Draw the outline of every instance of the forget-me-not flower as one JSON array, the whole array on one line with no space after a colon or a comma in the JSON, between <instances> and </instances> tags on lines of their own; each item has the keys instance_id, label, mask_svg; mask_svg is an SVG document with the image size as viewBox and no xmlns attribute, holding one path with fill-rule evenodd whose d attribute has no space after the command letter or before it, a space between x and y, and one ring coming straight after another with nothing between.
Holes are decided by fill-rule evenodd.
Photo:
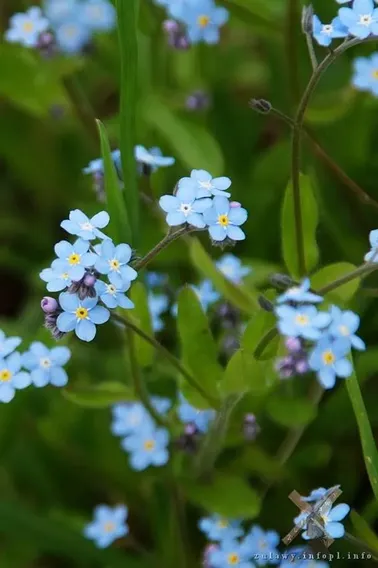
<instances>
[{"instance_id":1,"label":"forget-me-not flower","mask_svg":"<svg viewBox=\"0 0 378 568\"><path fill-rule=\"evenodd\" d=\"M50 350L42 342L33 342L27 352L22 355L22 362L25 368L29 370L32 383L37 387L43 387L50 383L57 387L62 387L66 385L68 381L68 377L66 372L62 367L69 361L71 354L70 350L66 346L55 347Z\"/></svg>"},{"instance_id":2,"label":"forget-me-not flower","mask_svg":"<svg viewBox=\"0 0 378 568\"><path fill-rule=\"evenodd\" d=\"M167 213L166 221L169 226L178 226L187 223L197 228L204 228L206 225L203 214L207 210L212 207L212 200L209 198L197 199L197 192L193 187L185 186L181 186L177 191L176 195L164 195L160 198L159 203L160 207Z\"/></svg>"},{"instance_id":3,"label":"forget-me-not flower","mask_svg":"<svg viewBox=\"0 0 378 568\"><path fill-rule=\"evenodd\" d=\"M136 145L134 152L135 158L137 162L141 167L143 172L143 166L145 166L152 171L156 171L160 167L165 167L173 165L175 163L175 159L172 157L163 157L160 148L154 147L148 150L142 145Z\"/></svg>"},{"instance_id":4,"label":"forget-me-not flower","mask_svg":"<svg viewBox=\"0 0 378 568\"><path fill-rule=\"evenodd\" d=\"M126 522L128 511L127 507L123 505L118 505L114 507L110 507L106 505L98 505L94 511L94 520L84 528L84 536L94 542L98 548L106 548L116 540L128 534L129 528Z\"/></svg>"},{"instance_id":5,"label":"forget-me-not flower","mask_svg":"<svg viewBox=\"0 0 378 568\"><path fill-rule=\"evenodd\" d=\"M16 389L23 389L31 384L31 379L30 374L24 371L21 371L22 363L22 358L20 352L14 352L6 358L0 358L0 402L8 403L14 398Z\"/></svg>"},{"instance_id":6,"label":"forget-me-not flower","mask_svg":"<svg viewBox=\"0 0 378 568\"><path fill-rule=\"evenodd\" d=\"M162 330L164 326L164 322L160 316L167 310L169 303L169 299L167 295L161 294L155 294L151 291L148 295L148 303L149 311L151 316L152 324L153 331L157 332Z\"/></svg>"},{"instance_id":7,"label":"forget-me-not flower","mask_svg":"<svg viewBox=\"0 0 378 568\"><path fill-rule=\"evenodd\" d=\"M322 297L310 291L310 280L306 277L299 286L290 287L282 294L276 300L279 304L287 302L306 303L318 303L323 301Z\"/></svg>"},{"instance_id":8,"label":"forget-me-not flower","mask_svg":"<svg viewBox=\"0 0 378 568\"><path fill-rule=\"evenodd\" d=\"M5 38L8 42L15 43L19 43L27 47L35 47L37 44L41 33L45 31L49 28L49 20L43 16L40 7L31 7L24 13L17 13L12 16L10 20L10 26L5 34Z\"/></svg>"},{"instance_id":9,"label":"forget-me-not flower","mask_svg":"<svg viewBox=\"0 0 378 568\"><path fill-rule=\"evenodd\" d=\"M293 307L285 305L281 305L274 310L279 319L277 323L277 326L281 334L290 337L302 337L305 339L316 340L320 338L322 334L322 330L330 323L331 318L330 313L318 312L315 306L305 306Z\"/></svg>"},{"instance_id":10,"label":"forget-me-not flower","mask_svg":"<svg viewBox=\"0 0 378 568\"><path fill-rule=\"evenodd\" d=\"M200 529L207 537L211 541L221 541L227 539L236 539L242 536L244 532L240 521L236 520L232 520L222 517L219 515L213 515L210 517L200 518L198 525Z\"/></svg>"},{"instance_id":11,"label":"forget-me-not flower","mask_svg":"<svg viewBox=\"0 0 378 568\"><path fill-rule=\"evenodd\" d=\"M220 295L213 287L213 283L207 279L203 281L198 285L189 285L195 293L204 311L207 311L208 307L213 304L220 299Z\"/></svg>"},{"instance_id":12,"label":"forget-me-not flower","mask_svg":"<svg viewBox=\"0 0 378 568\"><path fill-rule=\"evenodd\" d=\"M278 559L279 553L276 547L278 546L280 539L278 533L272 530L264 531L259 525L254 525L246 536L244 540L251 548L254 556L254 562L259 566L263 566L267 564L274 564L278 563Z\"/></svg>"},{"instance_id":13,"label":"forget-me-not flower","mask_svg":"<svg viewBox=\"0 0 378 568\"><path fill-rule=\"evenodd\" d=\"M322 386L326 389L330 389L335 385L336 377L346 378L351 375L353 370L351 362L346 358L350 350L350 341L344 338L336 339L326 336L319 340L309 357L309 365L312 370L316 371L318 379Z\"/></svg>"},{"instance_id":14,"label":"forget-me-not flower","mask_svg":"<svg viewBox=\"0 0 378 568\"><path fill-rule=\"evenodd\" d=\"M322 506L318 514L321 518L324 525L323 529L326 536L330 538L342 538L345 533L345 529L342 523L338 522L344 519L350 510L349 505L342 503L333 507L331 503ZM309 536L305 525L306 530L302 533L302 537L306 540L313 538Z\"/></svg>"},{"instance_id":15,"label":"forget-me-not flower","mask_svg":"<svg viewBox=\"0 0 378 568\"><path fill-rule=\"evenodd\" d=\"M145 427L148 422L152 428L154 424L152 419L146 409L140 402L130 402L126 403L119 403L112 406L112 416L113 418L111 428L113 435L124 437L138 431L141 427ZM171 401L165 398L156 396L151 396L151 403L159 414L165 414L169 409L171 405Z\"/></svg>"},{"instance_id":16,"label":"forget-me-not flower","mask_svg":"<svg viewBox=\"0 0 378 568\"><path fill-rule=\"evenodd\" d=\"M151 271L148 271L145 275L145 281L148 288L153 289L151 288L156 288L162 286L166 283L168 279L168 275L167 274L163 274Z\"/></svg>"},{"instance_id":17,"label":"forget-me-not flower","mask_svg":"<svg viewBox=\"0 0 378 568\"><path fill-rule=\"evenodd\" d=\"M307 496L301 496L301 499L304 501L311 503L311 502L315 502L322 498L326 494L328 490L325 488L321 487L311 491L311 493Z\"/></svg>"},{"instance_id":18,"label":"forget-me-not flower","mask_svg":"<svg viewBox=\"0 0 378 568\"><path fill-rule=\"evenodd\" d=\"M89 342L96 336L96 325L102 324L108 321L111 313L105 308L97 305L98 299L97 297L92 298L88 297L81 301L75 294L65 293L61 293L59 297L59 303L63 310L57 319L57 326L60 331L66 333L75 330L75 333L79 339Z\"/></svg>"},{"instance_id":19,"label":"forget-me-not flower","mask_svg":"<svg viewBox=\"0 0 378 568\"><path fill-rule=\"evenodd\" d=\"M67 270L67 262L59 259L55 259L52 263L50 268L44 269L39 274L40 278L47 283L46 289L51 292L61 291L71 285L72 281Z\"/></svg>"},{"instance_id":20,"label":"forget-me-not flower","mask_svg":"<svg viewBox=\"0 0 378 568\"><path fill-rule=\"evenodd\" d=\"M54 248L55 252L59 259L65 263L62 268L63 272L68 274L68 278L74 281L78 281L83 278L86 268L93 266L97 257L94 253L89 252L90 243L82 239L77 239L73 245L66 241L61 241L56 244Z\"/></svg>"},{"instance_id":21,"label":"forget-me-not flower","mask_svg":"<svg viewBox=\"0 0 378 568\"><path fill-rule=\"evenodd\" d=\"M358 57L353 62L354 73L352 79L352 83L358 90L371 92L374 96L378 96L378 53L374 53L369 57ZM376 248L366 255L365 260L370 260L373 255L376 255L375 261L378 261L378 256ZM376 243L377 238L373 239Z\"/></svg>"},{"instance_id":22,"label":"forget-me-not flower","mask_svg":"<svg viewBox=\"0 0 378 568\"><path fill-rule=\"evenodd\" d=\"M367 38L371 34L378 34L378 8L375 7L373 0L354 0L354 1L351 7L344 7L340 8L338 14L342 24L347 27L349 34L361 39Z\"/></svg>"},{"instance_id":23,"label":"forget-me-not flower","mask_svg":"<svg viewBox=\"0 0 378 568\"><path fill-rule=\"evenodd\" d=\"M47 17L50 22L54 25L58 24L74 17L76 12L78 8L77 0L44 0L43 5L43 10Z\"/></svg>"},{"instance_id":24,"label":"forget-me-not flower","mask_svg":"<svg viewBox=\"0 0 378 568\"><path fill-rule=\"evenodd\" d=\"M188 188L194 190L196 199L217 196L230 197L231 194L225 191L227 189L231 186L231 180L227 177L222 177L212 178L211 174L204 170L192 170L190 177L181 178L178 183L178 188Z\"/></svg>"},{"instance_id":25,"label":"forget-me-not flower","mask_svg":"<svg viewBox=\"0 0 378 568\"><path fill-rule=\"evenodd\" d=\"M193 423L200 432L205 433L208 431L210 423L212 422L216 414L214 410L210 409L206 410L198 409L194 407L186 401L184 397L180 394L179 398L180 402L177 411L178 416L181 422L185 424Z\"/></svg>"},{"instance_id":26,"label":"forget-me-not flower","mask_svg":"<svg viewBox=\"0 0 378 568\"><path fill-rule=\"evenodd\" d=\"M240 207L231 207L230 203L226 197L217 196L213 198L213 203L212 207L204 212L204 219L209 228L209 234L214 241L223 241L227 238L236 241L245 240L245 235L240 226L247 220L248 214L244 208Z\"/></svg>"},{"instance_id":27,"label":"forget-me-not flower","mask_svg":"<svg viewBox=\"0 0 378 568\"><path fill-rule=\"evenodd\" d=\"M348 33L348 29L342 24L341 19L337 17L332 20L331 24L323 24L318 17L319 16L313 15L313 33L314 37L318 43L323 46L329 46L334 38L342 38L347 37Z\"/></svg>"},{"instance_id":28,"label":"forget-me-not flower","mask_svg":"<svg viewBox=\"0 0 378 568\"><path fill-rule=\"evenodd\" d=\"M195 2L187 4L181 4L181 9L176 11L176 17L187 26L187 32L190 42L194 44L203 41L209 44L216 44L219 40L219 28L225 24L229 17L229 13L225 8L217 6L212 0L201 0L201 2Z\"/></svg>"},{"instance_id":29,"label":"forget-me-not flower","mask_svg":"<svg viewBox=\"0 0 378 568\"><path fill-rule=\"evenodd\" d=\"M367 349L362 339L355 334L358 329L360 322L360 316L349 310L343 311L336 306L331 306L330 312L332 320L328 332L335 338L344 338L349 340L351 347L361 351Z\"/></svg>"},{"instance_id":30,"label":"forget-me-not flower","mask_svg":"<svg viewBox=\"0 0 378 568\"><path fill-rule=\"evenodd\" d=\"M236 284L239 284L245 276L251 272L251 268L247 266L243 266L241 260L233 254L227 253L220 258L216 263L218 270L229 280Z\"/></svg>"},{"instance_id":31,"label":"forget-me-not flower","mask_svg":"<svg viewBox=\"0 0 378 568\"><path fill-rule=\"evenodd\" d=\"M169 456L167 448L169 441L169 434L167 430L163 428L154 428L147 422L144 426L130 434L130 435L122 440L121 445L123 449L129 453L129 461L132 468L138 471L144 470L151 465L156 466L162 466L168 462Z\"/></svg>"},{"instance_id":32,"label":"forget-me-not flower","mask_svg":"<svg viewBox=\"0 0 378 568\"><path fill-rule=\"evenodd\" d=\"M86 0L83 4L80 11L80 15L82 23L94 31L106 31L111 30L115 27L116 19L116 12L114 6L107 0Z\"/></svg>"},{"instance_id":33,"label":"forget-me-not flower","mask_svg":"<svg viewBox=\"0 0 378 568\"><path fill-rule=\"evenodd\" d=\"M87 164L89 165L82 169L84 174L89 174L93 175L99 173L103 173L104 169L104 166L103 159L99 158L96 159L91 161Z\"/></svg>"},{"instance_id":34,"label":"forget-me-not flower","mask_svg":"<svg viewBox=\"0 0 378 568\"><path fill-rule=\"evenodd\" d=\"M69 216L69 220L65 220L61 222L61 227L72 235L76 235L82 239L87 240L92 240L97 238L102 239L109 239L106 235L99 230L107 226L110 220L109 215L106 211L101 211L89 219L83 212L77 209L70 212Z\"/></svg>"},{"instance_id":35,"label":"forget-me-not flower","mask_svg":"<svg viewBox=\"0 0 378 568\"><path fill-rule=\"evenodd\" d=\"M21 344L22 340L20 337L9 337L7 338L5 334L1 329L0 332L0 358L3 359L3 358L8 356L9 355Z\"/></svg>"},{"instance_id":36,"label":"forget-me-not flower","mask_svg":"<svg viewBox=\"0 0 378 568\"><path fill-rule=\"evenodd\" d=\"M60 24L56 25L55 34L57 44L62 51L69 54L80 53L88 43L91 36L89 28L81 22L75 16L72 19L63 21Z\"/></svg>"},{"instance_id":37,"label":"forget-me-not flower","mask_svg":"<svg viewBox=\"0 0 378 568\"><path fill-rule=\"evenodd\" d=\"M227 539L220 542L220 546L216 549L210 552L208 556L209 560L209 565L213 568L228 568L232 567L243 568L254 568L254 564L252 561L253 555L253 551L248 541L240 542L236 540Z\"/></svg>"},{"instance_id":38,"label":"forget-me-not flower","mask_svg":"<svg viewBox=\"0 0 378 568\"><path fill-rule=\"evenodd\" d=\"M99 255L95 263L95 269L102 274L107 275L111 284L120 289L126 284L136 279L137 273L133 268L128 265L132 255L131 247L127 244L120 244L116 246L114 244L109 238L101 243L101 245L95 248Z\"/></svg>"},{"instance_id":39,"label":"forget-me-not flower","mask_svg":"<svg viewBox=\"0 0 378 568\"><path fill-rule=\"evenodd\" d=\"M369 240L371 248L371 250L365 255L364 260L367 262L378 263L378 229L374 230L372 230L369 235Z\"/></svg>"},{"instance_id":40,"label":"forget-me-not flower","mask_svg":"<svg viewBox=\"0 0 378 568\"><path fill-rule=\"evenodd\" d=\"M119 288L110 283L108 284L102 281L97 280L95 286L96 291L100 299L107 307L112 309L118 307L118 306L124 309L130 309L134 308L134 303L124 294L130 287L130 282L127 282Z\"/></svg>"}]
</instances>

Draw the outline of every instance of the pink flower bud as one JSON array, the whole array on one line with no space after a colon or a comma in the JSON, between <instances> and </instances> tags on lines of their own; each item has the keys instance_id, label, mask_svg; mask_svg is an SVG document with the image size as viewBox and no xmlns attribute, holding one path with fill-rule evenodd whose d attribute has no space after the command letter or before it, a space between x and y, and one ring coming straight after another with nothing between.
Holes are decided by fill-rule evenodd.
<instances>
[{"instance_id":1,"label":"pink flower bud","mask_svg":"<svg viewBox=\"0 0 378 568\"><path fill-rule=\"evenodd\" d=\"M58 309L59 305L55 298L49 297L44 297L41 302L41 307L43 311L47 314L51 314L55 312Z\"/></svg>"}]
</instances>

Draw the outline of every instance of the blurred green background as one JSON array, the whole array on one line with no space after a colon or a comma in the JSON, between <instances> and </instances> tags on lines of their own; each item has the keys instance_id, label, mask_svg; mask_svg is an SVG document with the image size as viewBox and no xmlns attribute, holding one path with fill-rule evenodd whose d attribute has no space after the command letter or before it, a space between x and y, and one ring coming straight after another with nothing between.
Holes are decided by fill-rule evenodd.
<instances>
[{"instance_id":1,"label":"blurred green background","mask_svg":"<svg viewBox=\"0 0 378 568\"><path fill-rule=\"evenodd\" d=\"M232 251L255 269L260 285L269 271L281 269L280 210L290 168L290 133L288 127L272 115L262 116L249 109L248 99L263 97L291 117L310 74L310 63L300 27L300 0L217 0L232 13L218 46L197 45L182 53L169 48L161 26L165 13L149 0L141 0L139 23L139 91L136 111L138 143L162 148L164 154L176 157L176 165L153 174L151 185L155 197L171 192L177 180L193 168L205 168L215 175L228 175L232 180L232 196L249 210L245 240ZM138 475L129 468L127 458L110 432L110 410L76 406L56 388L20 391L11 403L0 407L0 565L13 568L118 567L173 566L170 475L154 468ZM0 327L7 333L23 336L23 351L35 339L54 345L43 325L40 300L46 291L37 274L53 260L53 244L65 237L59 225L71 209L80 208L90 215L103 208L96 200L90 178L82 175L82 167L101 154L93 116L105 122L114 149L118 144L119 58L116 32L98 37L86 55L48 60L21 46L0 43ZM247 485L258 490L267 479L276 481L264 503L258 522L285 535L296 512L286 497L293 488L305 494L315 487L342 484L343 498L374 528L378 514L365 470L355 419L343 385L326 394L317 418L312 421L297 450L284 468L280 468L273 457L287 430L262 409L258 419L263 431L254 445L232 444L218 464L223 474L241 476ZM374 52L374 43L347 52L321 80L305 121L324 150L377 202L378 100L351 89L352 58ZM311 176L320 212L318 235L322 266L342 260L359 265L368 249L368 232L376 227L377 210L363 203L306 144L302 169ZM69 365L70 389L111 381L129 381L121 332L108 325L99 330L97 341L86 346L72 337L66 340L74 354ZM373 430L378 428L377 386L378 344L376 330L378 315L373 290L377 282L373 275L350 305L363 317L361 334L369 349L357 359L357 369ZM79 535L85 522L98 502L127 502L133 539L107 551L98 551ZM172 287L199 281L200 275L191 264L185 243L175 243L154 262L153 269L168 273ZM196 528L196 520L207 510L197 506L212 499L193 498L183 488L193 567L204 543ZM146 253L164 235L164 225L144 206L139 255ZM164 366L147 372L151 392L175 395L175 381ZM185 108L186 97L199 88L211 97L210 109L195 113ZM0 11L1 32L7 28L9 16L32 5L28 1L2 0ZM84 114L79 112L66 87L74 81L89 102ZM348 528L376 545L378 541L357 516L347 520ZM315 11L326 21L333 17L338 5L328 0L315 0ZM172 319L160 338L171 349L176 349L175 326ZM153 562L137 558L136 542L154 553ZM352 550L345 542L334 544L334 550ZM213 248L210 254L217 259L223 251ZM348 559L339 566L354 564ZM208 238L203 243L210 250Z\"/></svg>"}]
</instances>

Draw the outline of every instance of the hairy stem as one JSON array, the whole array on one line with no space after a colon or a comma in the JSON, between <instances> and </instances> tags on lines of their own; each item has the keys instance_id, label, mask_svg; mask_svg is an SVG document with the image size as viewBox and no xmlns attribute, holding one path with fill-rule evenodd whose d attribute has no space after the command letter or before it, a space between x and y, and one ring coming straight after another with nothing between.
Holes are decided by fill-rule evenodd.
<instances>
[{"instance_id":1,"label":"hairy stem","mask_svg":"<svg viewBox=\"0 0 378 568\"><path fill-rule=\"evenodd\" d=\"M169 231L163 239L141 259L134 264L135 270L139 271L149 264L159 253L180 237L193 231L193 229L186 226L173 232Z\"/></svg>"}]
</instances>

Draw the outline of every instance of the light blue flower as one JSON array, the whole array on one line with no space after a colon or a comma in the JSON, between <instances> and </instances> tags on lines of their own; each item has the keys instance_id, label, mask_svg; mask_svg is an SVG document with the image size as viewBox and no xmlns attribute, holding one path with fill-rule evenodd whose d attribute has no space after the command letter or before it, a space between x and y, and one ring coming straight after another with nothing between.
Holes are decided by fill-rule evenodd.
<instances>
[{"instance_id":1,"label":"light blue flower","mask_svg":"<svg viewBox=\"0 0 378 568\"><path fill-rule=\"evenodd\" d=\"M331 321L331 317L329 313L322 312L318 312L315 306L305 306L294 307L283 305L276 308L275 312L279 319L277 323L277 326L281 334L290 337L303 337L304 339L315 340L319 339L324 331L322 331Z\"/></svg>"},{"instance_id":2,"label":"light blue flower","mask_svg":"<svg viewBox=\"0 0 378 568\"><path fill-rule=\"evenodd\" d=\"M271 530L265 531L258 525L254 525L246 536L244 542L248 544L252 550L254 561L258 566L264 566L267 564L277 564L279 561L279 552L276 547L277 547L280 541L280 537L277 532Z\"/></svg>"},{"instance_id":3,"label":"light blue flower","mask_svg":"<svg viewBox=\"0 0 378 568\"><path fill-rule=\"evenodd\" d=\"M75 235L85 240L92 240L97 238L102 239L108 239L108 237L99 230L107 226L110 219L108 213L104 211L99 212L90 219L80 210L77 209L70 212L69 216L69 220L62 221L60 226L70 234Z\"/></svg>"},{"instance_id":4,"label":"light blue flower","mask_svg":"<svg viewBox=\"0 0 378 568\"><path fill-rule=\"evenodd\" d=\"M120 287L122 288L118 288L112 284L107 284L99 280L96 281L95 288L97 293L101 301L109 308L113 309L119 306L124 309L130 309L134 308L134 303L124 294L130 287L130 282L127 282Z\"/></svg>"},{"instance_id":5,"label":"light blue flower","mask_svg":"<svg viewBox=\"0 0 378 568\"><path fill-rule=\"evenodd\" d=\"M230 568L230 566L240 568L254 568L254 564L252 561L253 555L253 551L249 543L245 541L240 543L236 540L232 540L226 539L220 543L220 545L217 549L210 551L208 556L209 560L209 565L213 568Z\"/></svg>"},{"instance_id":6,"label":"light blue flower","mask_svg":"<svg viewBox=\"0 0 378 568\"><path fill-rule=\"evenodd\" d=\"M240 207L230 207L230 203L226 197L217 196L213 198L213 203L212 207L204 212L204 219L209 228L209 234L214 241L223 241L227 238L236 241L245 240L245 235L240 226L247 220L248 214L244 208Z\"/></svg>"},{"instance_id":7,"label":"light blue flower","mask_svg":"<svg viewBox=\"0 0 378 568\"><path fill-rule=\"evenodd\" d=\"M313 554L312 550L304 547L292 547L281 554L282 561L279 568L329 568L329 564L327 562L317 561L311 558L310 555Z\"/></svg>"},{"instance_id":8,"label":"light blue flower","mask_svg":"<svg viewBox=\"0 0 378 568\"><path fill-rule=\"evenodd\" d=\"M31 384L31 379L30 374L21 370L22 362L22 358L20 352L13 352L12 354L5 358L0 359L0 402L7 403L11 401L14 398L16 389L23 389L27 387Z\"/></svg>"},{"instance_id":9,"label":"light blue flower","mask_svg":"<svg viewBox=\"0 0 378 568\"><path fill-rule=\"evenodd\" d=\"M104 166L103 159L99 158L89 162L88 166L82 169L84 174L89 174L93 175L99 173L103 173L104 169Z\"/></svg>"},{"instance_id":10,"label":"light blue flower","mask_svg":"<svg viewBox=\"0 0 378 568\"><path fill-rule=\"evenodd\" d=\"M320 45L325 46L329 46L334 38L342 38L347 37L348 33L348 29L342 24L341 19L337 17L332 20L331 24L322 24L318 16L314 15L313 18L313 34L316 40Z\"/></svg>"},{"instance_id":11,"label":"light blue flower","mask_svg":"<svg viewBox=\"0 0 378 568\"><path fill-rule=\"evenodd\" d=\"M159 203L160 207L167 213L166 221L169 226L178 226L187 223L197 228L204 228L206 225L203 213L212 206L212 200L209 198L197 199L197 191L193 187L183 186L177 190L176 195L164 195L160 198Z\"/></svg>"},{"instance_id":12,"label":"light blue flower","mask_svg":"<svg viewBox=\"0 0 378 568\"><path fill-rule=\"evenodd\" d=\"M360 317L352 311L343 311L339 308L335 306L331 306L330 312L332 319L329 329L329 334L335 338L344 338L349 340L351 346L356 349L362 351L366 349L365 344L362 339L355 334L358 329L360 322Z\"/></svg>"},{"instance_id":13,"label":"light blue flower","mask_svg":"<svg viewBox=\"0 0 378 568\"><path fill-rule=\"evenodd\" d=\"M0 331L0 358L2 359L8 356L9 355L21 344L22 340L20 337L11 337L7 338L5 334L1 329Z\"/></svg>"},{"instance_id":14,"label":"light blue flower","mask_svg":"<svg viewBox=\"0 0 378 568\"><path fill-rule=\"evenodd\" d=\"M52 292L61 291L70 286L72 282L72 280L66 270L67 266L67 262L57 259L52 262L51 267L46 269L42 270L39 275L41 279L47 283L46 289Z\"/></svg>"},{"instance_id":15,"label":"light blue flower","mask_svg":"<svg viewBox=\"0 0 378 568\"><path fill-rule=\"evenodd\" d=\"M162 286L166 283L168 279L168 275L150 271L145 274L145 280L147 287L151 289L156 288Z\"/></svg>"},{"instance_id":16,"label":"light blue flower","mask_svg":"<svg viewBox=\"0 0 378 568\"><path fill-rule=\"evenodd\" d=\"M344 519L349 512L350 508L347 504L343 503L337 505L333 508L332 504L322 506L322 507L318 514L322 520L324 524L324 532L327 537L336 539L337 538L341 538L345 535L345 530L343 524L339 522ZM310 540L314 537L309 537L306 526L306 530L302 533L302 537L306 540Z\"/></svg>"},{"instance_id":17,"label":"light blue flower","mask_svg":"<svg viewBox=\"0 0 378 568\"><path fill-rule=\"evenodd\" d=\"M121 403L113 405L112 410L112 416L113 418L111 428L113 435L125 437L138 431L141 427L145 427L147 423L153 428L154 422L143 405L139 402L130 402L128 403ZM158 413L163 415L168 411L171 406L171 401L165 398L156 396L151 396L151 402Z\"/></svg>"},{"instance_id":18,"label":"light blue flower","mask_svg":"<svg viewBox=\"0 0 378 568\"><path fill-rule=\"evenodd\" d=\"M134 152L135 158L137 162L141 168L141 172L143 172L143 165L153 172L157 170L160 167L167 167L172 165L175 163L175 159L172 157L163 157L160 148L154 147L148 150L142 145L136 145Z\"/></svg>"},{"instance_id":19,"label":"light blue flower","mask_svg":"<svg viewBox=\"0 0 378 568\"><path fill-rule=\"evenodd\" d=\"M207 279L203 281L197 286L191 284L190 286L193 290L198 298L199 301L204 311L207 311L208 307L213 304L220 299L220 294L214 289L211 281Z\"/></svg>"},{"instance_id":20,"label":"light blue flower","mask_svg":"<svg viewBox=\"0 0 378 568\"><path fill-rule=\"evenodd\" d=\"M226 278L236 284L239 284L245 276L251 273L251 268L247 266L243 266L241 260L233 254L227 253L220 258L216 263L217 268L219 269Z\"/></svg>"},{"instance_id":21,"label":"light blue flower","mask_svg":"<svg viewBox=\"0 0 378 568\"><path fill-rule=\"evenodd\" d=\"M167 295L161 294L155 294L151 292L148 295L148 304L151 317L152 321L152 325L153 331L157 332L162 330L164 326L164 322L160 316L167 310L169 303L169 299Z\"/></svg>"},{"instance_id":22,"label":"light blue flower","mask_svg":"<svg viewBox=\"0 0 378 568\"><path fill-rule=\"evenodd\" d=\"M123 449L129 453L129 461L131 466L134 470L141 471L152 465L157 467L165 465L168 461L169 455L167 448L169 441L169 434L167 430L163 428L154 428L147 422L145 425L122 440L121 445Z\"/></svg>"},{"instance_id":23,"label":"light blue flower","mask_svg":"<svg viewBox=\"0 0 378 568\"><path fill-rule=\"evenodd\" d=\"M200 518L198 525L200 529L207 537L211 541L222 541L226 539L236 539L240 537L245 533L241 526L241 522L237 520L230 520L219 515L213 515L210 517Z\"/></svg>"},{"instance_id":24,"label":"light blue flower","mask_svg":"<svg viewBox=\"0 0 378 568\"><path fill-rule=\"evenodd\" d=\"M322 498L327 493L328 489L321 487L311 491L310 495L306 497L301 497L302 500L308 502L315 502Z\"/></svg>"},{"instance_id":25,"label":"light blue flower","mask_svg":"<svg viewBox=\"0 0 378 568\"><path fill-rule=\"evenodd\" d=\"M116 12L114 6L107 0L87 0L81 5L80 15L82 23L94 31L108 31L114 29L116 22Z\"/></svg>"},{"instance_id":26,"label":"light blue flower","mask_svg":"<svg viewBox=\"0 0 378 568\"><path fill-rule=\"evenodd\" d=\"M178 188L187 188L194 190L196 199L217 196L230 197L231 194L225 191L227 189L231 186L231 180L227 177L222 177L212 178L211 174L204 170L192 170L190 177L181 178L178 183Z\"/></svg>"},{"instance_id":27,"label":"light blue flower","mask_svg":"<svg viewBox=\"0 0 378 568\"><path fill-rule=\"evenodd\" d=\"M119 505L114 507L110 507L106 505L98 505L94 511L94 520L85 527L83 532L85 537L94 541L94 542L98 548L106 548L116 540L128 534L129 528L126 522L128 511L127 507L123 505Z\"/></svg>"},{"instance_id":28,"label":"light blue flower","mask_svg":"<svg viewBox=\"0 0 378 568\"><path fill-rule=\"evenodd\" d=\"M350 34L361 39L367 38L371 34L378 34L378 10L374 5L373 0L354 0L354 1L351 7L344 7L340 8L338 14L342 24L346 26Z\"/></svg>"},{"instance_id":29,"label":"light blue flower","mask_svg":"<svg viewBox=\"0 0 378 568\"><path fill-rule=\"evenodd\" d=\"M97 305L98 297L92 298L88 297L82 301L75 294L65 293L61 293L59 297L59 302L64 312L57 317L57 326L60 331L66 333L74 330L78 338L87 342L93 340L96 334L96 325L102 324L108 321L111 313L105 308Z\"/></svg>"},{"instance_id":30,"label":"light blue flower","mask_svg":"<svg viewBox=\"0 0 378 568\"><path fill-rule=\"evenodd\" d=\"M113 242L109 239L102 242L100 246L95 248L99 255L95 263L95 269L101 274L107 275L111 284L112 284L118 289L122 289L123 286L127 285L137 277L137 273L133 268L128 265L132 255L131 247L127 244L120 244L115 246Z\"/></svg>"},{"instance_id":31,"label":"light blue flower","mask_svg":"<svg viewBox=\"0 0 378 568\"><path fill-rule=\"evenodd\" d=\"M181 4L181 9L175 11L175 17L187 25L187 33L191 43L195 44L201 41L210 44L216 44L219 40L219 28L227 22L229 17L228 11L222 7L216 6L213 0L201 0L201 2L195 2L192 4Z\"/></svg>"},{"instance_id":32,"label":"light blue flower","mask_svg":"<svg viewBox=\"0 0 378 568\"><path fill-rule=\"evenodd\" d=\"M346 339L333 339L329 337L321 338L311 353L309 359L309 365L312 370L316 371L318 379L322 386L326 389L334 388L336 377L345 378L349 377L352 373L353 369L350 361L346 357L350 351L350 342Z\"/></svg>"},{"instance_id":33,"label":"light blue flower","mask_svg":"<svg viewBox=\"0 0 378 568\"><path fill-rule=\"evenodd\" d=\"M66 385L68 381L68 377L66 371L62 368L69 360L71 356L70 350L66 347L62 346L49 349L41 342L33 342L27 352L22 355L22 362L25 368L29 369L32 383L37 387L43 387L50 383L57 387L62 387Z\"/></svg>"},{"instance_id":34,"label":"light blue flower","mask_svg":"<svg viewBox=\"0 0 378 568\"><path fill-rule=\"evenodd\" d=\"M15 13L10 19L10 27L5 33L5 38L8 42L15 43L19 43L27 47L35 47L38 43L39 38L41 33L45 31L49 28L49 20L43 16L40 7L31 7L24 13Z\"/></svg>"},{"instance_id":35,"label":"light blue flower","mask_svg":"<svg viewBox=\"0 0 378 568\"><path fill-rule=\"evenodd\" d=\"M370 232L369 236L369 240L371 247L371 251L365 255L364 260L367 262L378 263L378 229ZM378 63L378 53L377 55L377 65ZM378 88L377 90L377 96L378 94Z\"/></svg>"},{"instance_id":36,"label":"light blue flower","mask_svg":"<svg viewBox=\"0 0 378 568\"><path fill-rule=\"evenodd\" d=\"M352 79L352 83L358 90L371 92L374 96L378 96L378 53L374 53L369 57L359 57L355 59L353 63L354 73ZM365 260L371 260L374 256L377 263L378 259L377 250L376 247L365 256ZM371 233L375 233L373 241L377 244L377 235L378 231L372 231Z\"/></svg>"},{"instance_id":37,"label":"light blue flower","mask_svg":"<svg viewBox=\"0 0 378 568\"><path fill-rule=\"evenodd\" d=\"M214 410L201 410L194 407L187 402L184 397L180 393L179 398L180 402L177 411L178 416L181 422L185 424L193 423L200 432L205 433L208 431L210 423L215 419L216 413Z\"/></svg>"},{"instance_id":38,"label":"light blue flower","mask_svg":"<svg viewBox=\"0 0 378 568\"><path fill-rule=\"evenodd\" d=\"M61 51L71 54L76 53L80 53L88 43L91 37L89 29L75 17L70 20L66 20L56 26L55 31L56 42Z\"/></svg>"},{"instance_id":39,"label":"light blue flower","mask_svg":"<svg viewBox=\"0 0 378 568\"><path fill-rule=\"evenodd\" d=\"M309 291L310 289L310 280L306 277L299 286L292 287L288 289L281 295L276 300L279 304L287 302L306 303L316 303L324 301L322 297L313 293Z\"/></svg>"},{"instance_id":40,"label":"light blue flower","mask_svg":"<svg viewBox=\"0 0 378 568\"><path fill-rule=\"evenodd\" d=\"M62 272L68 274L68 278L74 281L78 281L82 279L85 273L85 268L92 267L96 260L97 256L93 253L88 251L90 246L89 242L82 239L77 239L73 245L66 241L60 241L55 245L54 250L59 260L64 263L58 267L62 266Z\"/></svg>"},{"instance_id":41,"label":"light blue flower","mask_svg":"<svg viewBox=\"0 0 378 568\"><path fill-rule=\"evenodd\" d=\"M64 21L71 19L76 15L78 9L78 5L77 0L45 0L43 4L43 10L47 17L50 22L54 25L59 24Z\"/></svg>"}]
</instances>

